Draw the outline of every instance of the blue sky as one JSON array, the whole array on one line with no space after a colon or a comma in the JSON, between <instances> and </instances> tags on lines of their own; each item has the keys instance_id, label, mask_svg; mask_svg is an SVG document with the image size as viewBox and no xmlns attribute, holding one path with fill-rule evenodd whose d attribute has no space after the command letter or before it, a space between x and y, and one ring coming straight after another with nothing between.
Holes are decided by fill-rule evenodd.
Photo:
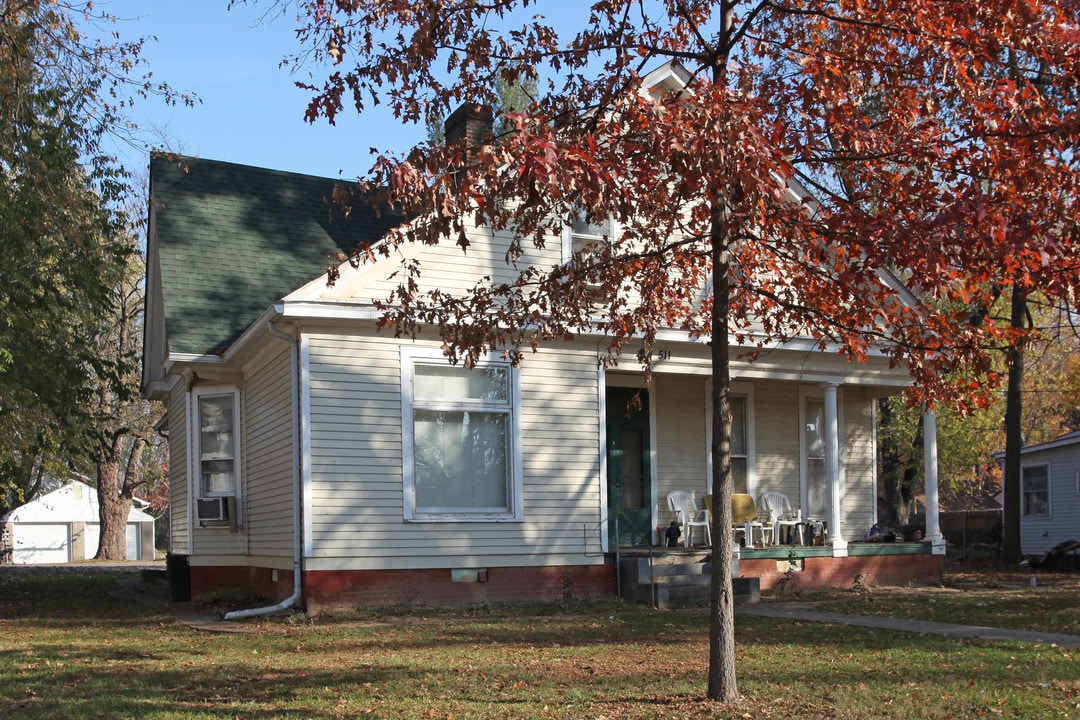
<instances>
[{"instance_id":1,"label":"blue sky","mask_svg":"<svg viewBox=\"0 0 1080 720\"><path fill-rule=\"evenodd\" d=\"M166 137L169 149L201 157L324 176L354 178L365 173L372 163L369 148L404 150L427 135L423 127L401 125L380 107L359 117L355 111L343 113L334 127L322 120L312 126L303 120L308 94L294 87L290 71L278 67L283 55L300 47L294 36L295 22L291 15L276 15L272 22L260 21L265 10L243 5L227 10L227 0L101 0L96 6L123 19L117 27L122 37L157 36L144 50L155 79L167 82L176 89L195 92L203 102L194 108L170 107L155 99L140 101L130 115L145 130ZM147 166L147 152L124 148L123 161L133 169Z\"/></svg>"}]
</instances>

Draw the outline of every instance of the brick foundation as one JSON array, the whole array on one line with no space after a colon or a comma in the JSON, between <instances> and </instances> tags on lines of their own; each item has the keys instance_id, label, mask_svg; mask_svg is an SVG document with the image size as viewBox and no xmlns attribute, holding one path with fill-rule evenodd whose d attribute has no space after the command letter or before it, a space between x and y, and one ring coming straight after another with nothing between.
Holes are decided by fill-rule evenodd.
<instances>
[{"instance_id":1,"label":"brick foundation","mask_svg":"<svg viewBox=\"0 0 1080 720\"><path fill-rule=\"evenodd\" d=\"M306 571L302 580L304 595L301 605L308 612L347 607L372 607L402 605L462 605L480 602L530 601L555 602L570 598L577 599L614 598L616 594L615 566L613 565L490 568L476 580L455 583L450 569L394 570ZM208 567L197 566L190 568L191 596L193 601L221 591L251 592L276 603L288 597L293 592L292 571L279 570L277 583L272 580L272 570L265 568L229 566Z\"/></svg>"},{"instance_id":2,"label":"brick foundation","mask_svg":"<svg viewBox=\"0 0 1080 720\"><path fill-rule=\"evenodd\" d=\"M453 582L451 569L342 571L314 571L304 573L304 599L309 612L338 607L372 607L411 604L440 606L490 602L525 601L555 602L570 598L577 599L614 598L616 593L615 569L611 564L590 566L517 567L494 567L488 569L482 581Z\"/></svg>"},{"instance_id":3,"label":"brick foundation","mask_svg":"<svg viewBox=\"0 0 1080 720\"><path fill-rule=\"evenodd\" d=\"M289 597L293 591L293 570L277 570L277 581L273 580L274 571L268 568L240 566L192 566L190 570L191 599L196 601L219 592L239 592L248 593L277 603Z\"/></svg>"},{"instance_id":4,"label":"brick foundation","mask_svg":"<svg viewBox=\"0 0 1080 720\"><path fill-rule=\"evenodd\" d=\"M863 555L840 558L828 557L802 557L803 569L794 573L800 588L804 590L818 587L853 588L857 575L861 584L868 587L887 585L925 584L940 582L944 559L944 555L918 554L901 555ZM767 558L757 559L744 556L739 561L739 574L744 577L758 577L762 592L778 588L786 581L787 561Z\"/></svg>"}]
</instances>

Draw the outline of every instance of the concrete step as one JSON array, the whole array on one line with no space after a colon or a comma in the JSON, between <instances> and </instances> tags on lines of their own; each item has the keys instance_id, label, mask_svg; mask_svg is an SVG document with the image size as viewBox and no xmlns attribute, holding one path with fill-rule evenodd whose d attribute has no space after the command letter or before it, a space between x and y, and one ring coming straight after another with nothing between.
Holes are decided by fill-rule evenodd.
<instances>
[{"instance_id":1,"label":"concrete step","mask_svg":"<svg viewBox=\"0 0 1080 720\"><path fill-rule=\"evenodd\" d=\"M673 608L709 605L711 586L711 563L704 562L708 556L684 555L677 556L653 557L651 568L648 557L623 558L620 563L620 580L621 596L627 600L656 606L660 608ZM757 578L738 578L733 578L734 601L739 604L759 602L760 597L760 586Z\"/></svg>"}]
</instances>

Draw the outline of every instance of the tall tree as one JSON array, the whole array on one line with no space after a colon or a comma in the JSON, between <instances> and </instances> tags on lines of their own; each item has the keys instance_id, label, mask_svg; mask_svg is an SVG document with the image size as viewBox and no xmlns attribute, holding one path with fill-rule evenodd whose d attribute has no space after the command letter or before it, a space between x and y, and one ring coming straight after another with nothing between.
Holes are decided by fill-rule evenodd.
<instances>
[{"instance_id":1,"label":"tall tree","mask_svg":"<svg viewBox=\"0 0 1080 720\"><path fill-rule=\"evenodd\" d=\"M99 379L119 378L113 359L99 356L92 342L101 318L112 309L113 294L134 251L121 203L129 175L105 149L105 138L135 143L136 131L125 111L138 97L161 96L167 103L195 101L153 81L140 58L143 41L122 42L114 31L115 18L94 8L93 3L58 0L14 0L0 4L0 505L17 505L33 497L46 473L62 474L71 470L93 475L94 419L89 412Z\"/></svg>"},{"instance_id":2,"label":"tall tree","mask_svg":"<svg viewBox=\"0 0 1080 720\"><path fill-rule=\"evenodd\" d=\"M537 94L537 79L511 73L497 78L495 90L498 98L498 104L494 107L495 133L497 137L513 132L514 125L510 118L511 115L527 109ZM427 119L428 140L434 144L443 144L446 140L444 132L445 117Z\"/></svg>"},{"instance_id":3,"label":"tall tree","mask_svg":"<svg viewBox=\"0 0 1080 720\"><path fill-rule=\"evenodd\" d=\"M515 233L507 259L519 272L511 283L480 283L464 298L422 288L417 261L404 267L401 287L384 305L383 324L406 336L436 326L450 360L471 363L482 353L497 349L519 363L531 349L589 328L606 333L610 360L630 345L649 375L653 344L661 327L710 339L713 353L715 517L708 695L725 701L737 697L731 587L729 346L753 348L802 336L858 361L874 346L908 365L927 403L948 395L950 371L961 366L996 383L983 338L1021 335L991 322L975 326L962 314L940 308L989 298L992 285L1024 278L1049 285L1047 267L1075 267L1079 250L1075 224L1076 157L1059 149L1077 146L1078 33L1071 0L779 0L608 0L593 3L563 28L530 10L530 0L419 0L407 4L369 0L296 2L304 50L296 57L330 65L306 112L309 120L384 101L407 123L445 116L461 101L495 105L500 78L537 78L541 89L528 107L512 115L515 132L480 148L420 146L405 156L380 155L369 182L416 219L354 257L390 256L400 243L467 242L471 225ZM579 213L593 224L615 219L620 231L576 251L569 265L541 268L523 261ZM887 279L894 271L930 303L905 305ZM666 61L674 63L663 83L645 88L644 73ZM1054 275L1055 292L1076 293L1078 272ZM1061 191L1047 204L1038 192L1051 181ZM1013 260L1003 278L994 274L1005 256Z\"/></svg>"},{"instance_id":4,"label":"tall tree","mask_svg":"<svg viewBox=\"0 0 1080 720\"><path fill-rule=\"evenodd\" d=\"M1050 303L1038 296L1029 299L1029 309L1036 334L1027 353L1022 430L1025 444L1044 442L1080 428L1080 329L1077 325L1079 316L1076 309L1056 303Z\"/></svg>"},{"instance_id":5,"label":"tall tree","mask_svg":"<svg viewBox=\"0 0 1080 720\"><path fill-rule=\"evenodd\" d=\"M1034 320L1032 311L1033 295L1040 286L1037 279L1025 272L1017 271L1009 297L1009 327L1012 331L1006 346L1008 377L1005 405L1005 450L1003 464L1003 527L1001 553L1004 561L1019 562L1022 555L1021 537L1022 495L1021 452L1026 442L1047 434L1047 427L1028 427L1029 432L1025 432L1025 420L1036 413L1024 411L1032 405L1024 402L1024 387L1032 384L1029 380L1028 356L1044 330L1051 337L1062 340L1062 313L1050 313L1051 327L1041 328ZM1055 291L1056 300L1068 303L1072 298L1067 294L1060 296ZM1074 272L1080 269L1075 266L1067 270ZM1070 316L1071 310L1065 309L1065 315ZM1037 402L1032 404L1037 407L1043 403Z\"/></svg>"},{"instance_id":6,"label":"tall tree","mask_svg":"<svg viewBox=\"0 0 1080 720\"><path fill-rule=\"evenodd\" d=\"M110 369L109 373L96 375L93 389L94 393L87 410L92 434L88 455L96 470L96 488L101 511L99 545L94 559L123 560L126 556L126 535L127 519L136 489L147 490L159 476L161 444L155 427L163 414L161 406L140 398L144 265L136 252L113 291L111 310L100 319L91 340L93 356Z\"/></svg>"},{"instance_id":7,"label":"tall tree","mask_svg":"<svg viewBox=\"0 0 1080 720\"><path fill-rule=\"evenodd\" d=\"M88 396L88 373L99 368L84 341L91 333L95 314L107 307L109 291L127 249L112 240L113 220L105 206L102 193L113 192L115 176L106 168L87 168L81 163L89 146L86 128L74 110L82 102L77 88L56 87L41 68L31 48L41 40L39 27L50 18L33 7L8 4L0 18L0 188L0 341L0 463L9 501L16 504L27 499L26 494L46 470L57 471L79 448L87 425L79 409ZM102 189L94 187L94 175L104 178Z\"/></svg>"}]
</instances>

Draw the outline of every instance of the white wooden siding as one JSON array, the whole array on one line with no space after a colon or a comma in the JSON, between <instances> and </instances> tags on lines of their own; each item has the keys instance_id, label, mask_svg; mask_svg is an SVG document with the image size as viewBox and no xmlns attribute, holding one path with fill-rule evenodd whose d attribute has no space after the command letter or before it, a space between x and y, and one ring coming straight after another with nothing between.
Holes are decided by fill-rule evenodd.
<instances>
[{"instance_id":1,"label":"white wooden siding","mask_svg":"<svg viewBox=\"0 0 1080 720\"><path fill-rule=\"evenodd\" d=\"M544 250L537 250L528 239L524 244L522 257L515 266L506 262L506 254L512 236L505 232L493 233L485 228L468 230L469 246L465 252L449 240L435 246L412 244L404 245L392 256L363 267L356 273L345 273L342 281L330 289L318 289L323 298L364 302L386 299L402 282L401 259L421 258L419 285L422 291L437 288L445 292L462 294L486 277L494 284L514 281L520 269L532 263L553 266L562 262L560 238L554 235L550 238Z\"/></svg>"},{"instance_id":2,"label":"white wooden siding","mask_svg":"<svg viewBox=\"0 0 1080 720\"><path fill-rule=\"evenodd\" d=\"M243 427L244 444L243 531L247 534L250 547L257 550L261 555L292 558L294 550L293 516L293 485L296 461L293 449L296 438L296 428L294 418L291 347L283 341L275 340L269 347L270 351L244 372L246 379L243 391L244 422Z\"/></svg>"},{"instance_id":3,"label":"white wooden siding","mask_svg":"<svg viewBox=\"0 0 1080 720\"><path fill-rule=\"evenodd\" d=\"M699 507L703 507L703 498L709 492L708 451L706 436L707 400L706 379L699 376L656 375L654 379L654 390L650 398L652 409L656 414L656 435L655 443L658 457L657 500L662 510L666 510L666 494L674 490L685 490L695 494Z\"/></svg>"},{"instance_id":4,"label":"white wooden siding","mask_svg":"<svg viewBox=\"0 0 1080 720\"><path fill-rule=\"evenodd\" d=\"M842 414L843 420L841 452L845 476L844 519L844 538L849 541L863 540L874 521L877 494L875 464L876 460L873 427L874 417L872 401L867 398L863 388L849 387L843 389L842 401L843 405Z\"/></svg>"},{"instance_id":5,"label":"white wooden siding","mask_svg":"<svg viewBox=\"0 0 1080 720\"><path fill-rule=\"evenodd\" d=\"M756 495L769 491L781 492L787 495L793 507L798 508L800 504L800 434L799 421L800 414L798 385L794 383L758 381L754 383L756 458Z\"/></svg>"},{"instance_id":6,"label":"white wooden siding","mask_svg":"<svg viewBox=\"0 0 1080 720\"><path fill-rule=\"evenodd\" d=\"M1080 540L1080 497L1077 486L1077 474L1080 470L1080 442L1022 454L1022 466L1049 465L1050 517L1021 517L1021 548L1024 555L1042 555L1063 541Z\"/></svg>"},{"instance_id":7,"label":"white wooden siding","mask_svg":"<svg viewBox=\"0 0 1080 720\"><path fill-rule=\"evenodd\" d=\"M406 523L403 518L399 342L388 336L361 338L349 333L329 331L307 335L310 351L312 544L314 556L306 565L312 569L357 567L378 568L452 567L483 565L535 565L601 562L599 534L600 513L598 444L599 431L595 350L553 349L527 357L520 374L524 520L520 522Z\"/></svg>"},{"instance_id":8,"label":"white wooden siding","mask_svg":"<svg viewBox=\"0 0 1080 720\"><path fill-rule=\"evenodd\" d=\"M188 437L187 396L183 382L173 382L167 402L169 457L169 488L170 492L169 519L169 552L182 555L190 553L189 540L189 488L187 455L188 451Z\"/></svg>"}]
</instances>

